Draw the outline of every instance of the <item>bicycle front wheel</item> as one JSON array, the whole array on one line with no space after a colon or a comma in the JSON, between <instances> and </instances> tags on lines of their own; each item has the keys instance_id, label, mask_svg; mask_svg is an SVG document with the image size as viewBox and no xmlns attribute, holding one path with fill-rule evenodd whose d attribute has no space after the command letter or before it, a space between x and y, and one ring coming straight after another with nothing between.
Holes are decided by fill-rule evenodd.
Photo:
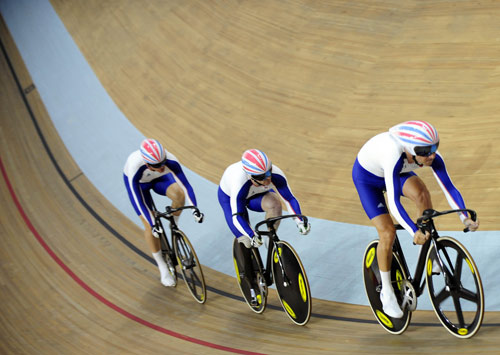
<instances>
[{"instance_id":1,"label":"bicycle front wheel","mask_svg":"<svg viewBox=\"0 0 500 355\"><path fill-rule=\"evenodd\" d=\"M459 338L470 338L480 329L484 314L484 297L483 288L479 272L471 256L464 246L455 239L448 237L437 238L437 251L443 263L444 273L439 265L435 246L431 245L427 255L426 281L429 294L435 313L443 325L450 333Z\"/></svg>"},{"instance_id":2,"label":"bicycle front wheel","mask_svg":"<svg viewBox=\"0 0 500 355\"><path fill-rule=\"evenodd\" d=\"M310 289L305 270L298 255L289 243L283 241L276 242L272 253L272 270L278 295L283 308L290 319L297 325L305 325L310 319L312 304Z\"/></svg>"},{"instance_id":3,"label":"bicycle front wheel","mask_svg":"<svg viewBox=\"0 0 500 355\"><path fill-rule=\"evenodd\" d=\"M185 282L191 294L197 302L203 304L206 300L206 286L201 266L193 247L185 234L181 231L176 231L174 234L174 248L178 263Z\"/></svg>"}]
</instances>

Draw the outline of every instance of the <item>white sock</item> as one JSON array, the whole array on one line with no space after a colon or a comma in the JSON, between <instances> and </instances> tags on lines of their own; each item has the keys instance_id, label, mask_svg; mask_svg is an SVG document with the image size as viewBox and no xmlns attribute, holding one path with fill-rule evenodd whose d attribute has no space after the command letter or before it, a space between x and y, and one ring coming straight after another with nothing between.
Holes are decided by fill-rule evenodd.
<instances>
[{"instance_id":1,"label":"white sock","mask_svg":"<svg viewBox=\"0 0 500 355\"><path fill-rule=\"evenodd\" d=\"M178 223L180 216L178 216L174 215L174 220L177 225L178 225Z\"/></svg>"},{"instance_id":2,"label":"white sock","mask_svg":"<svg viewBox=\"0 0 500 355\"><path fill-rule=\"evenodd\" d=\"M153 256L155 260L160 271L162 278L168 271L168 269L166 264L162 256L162 252L160 249L158 252L152 253Z\"/></svg>"},{"instance_id":3,"label":"white sock","mask_svg":"<svg viewBox=\"0 0 500 355\"><path fill-rule=\"evenodd\" d=\"M382 291L384 291L384 293L390 292L394 292L391 281L391 272L389 271L380 271L382 283Z\"/></svg>"}]
</instances>

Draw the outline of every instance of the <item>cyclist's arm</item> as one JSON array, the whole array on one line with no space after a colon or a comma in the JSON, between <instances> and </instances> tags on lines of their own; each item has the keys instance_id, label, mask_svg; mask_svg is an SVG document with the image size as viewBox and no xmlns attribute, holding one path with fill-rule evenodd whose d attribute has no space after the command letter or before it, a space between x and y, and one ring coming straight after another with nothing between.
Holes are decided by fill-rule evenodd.
<instances>
[{"instance_id":1,"label":"cyclist's arm","mask_svg":"<svg viewBox=\"0 0 500 355\"><path fill-rule=\"evenodd\" d=\"M167 156L167 160L166 165L172 172L176 179L184 190L187 192L187 195L191 205L197 206L197 203L194 191L192 187L186 177L179 162L170 152Z\"/></svg>"},{"instance_id":2,"label":"cyclist's arm","mask_svg":"<svg viewBox=\"0 0 500 355\"><path fill-rule=\"evenodd\" d=\"M385 181L388 205L391 213L402 227L413 237L418 229L404 208L400 200L400 196L402 195L400 179L400 175L403 165L403 156L396 160L395 157L388 159L384 165L384 177Z\"/></svg>"},{"instance_id":3,"label":"cyclist's arm","mask_svg":"<svg viewBox=\"0 0 500 355\"><path fill-rule=\"evenodd\" d=\"M446 198L449 204L452 209L462 209L466 208L463 198L458 189L454 186L448 173L443 159L441 155L437 152L433 163L431 167L434 175ZM463 223L468 218L468 213L460 213L459 216Z\"/></svg>"}]
</instances>

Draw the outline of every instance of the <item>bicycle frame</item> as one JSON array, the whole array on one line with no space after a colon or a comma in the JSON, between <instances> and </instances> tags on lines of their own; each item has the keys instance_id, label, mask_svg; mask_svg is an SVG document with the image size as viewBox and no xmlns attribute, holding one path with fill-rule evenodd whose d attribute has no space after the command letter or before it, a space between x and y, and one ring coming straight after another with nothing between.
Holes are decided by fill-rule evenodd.
<instances>
[{"instance_id":1,"label":"bicycle frame","mask_svg":"<svg viewBox=\"0 0 500 355\"><path fill-rule=\"evenodd\" d=\"M266 260L266 267L264 270L264 277L268 286L273 285L271 265L272 261L272 252L276 244L276 243L280 241L275 226L275 222L283 219L299 217L303 219L304 223L307 224L308 222L307 217L303 215L297 214L292 215L285 215L274 217L258 223L255 227L256 233L260 236L267 236L269 239L269 245ZM288 283L288 277L285 273L281 257L278 252L278 260L284 281ZM267 225L268 229L267 231L259 230L259 227L263 225L263 223ZM260 261L262 267L262 260L258 260ZM260 259L260 252L258 254Z\"/></svg>"},{"instance_id":2,"label":"bicycle frame","mask_svg":"<svg viewBox=\"0 0 500 355\"><path fill-rule=\"evenodd\" d=\"M440 212L431 209L424 211L423 216L418 219L417 225L425 234L426 230L430 233L430 237L422 246L420 250L414 275L415 278L413 279L410 272L400 243L396 233L393 250L399 258L404 270L408 276L408 280L413 286L418 297L422 294L425 287L424 271L426 264L426 259L428 251L432 243L434 246L436 251L443 250L438 247L437 240L439 236L434 224L433 218L443 215L459 212L466 212L470 213L472 219L476 221L476 212L469 209L463 209L451 210ZM448 279L448 274L444 266L439 253L436 253L436 258L439 263L445 278ZM404 228L398 225L396 227L397 230L403 230ZM444 249L445 257L449 259L449 256ZM464 228L464 232L468 232L468 228ZM450 260L447 261L451 264Z\"/></svg>"},{"instance_id":3,"label":"bicycle frame","mask_svg":"<svg viewBox=\"0 0 500 355\"><path fill-rule=\"evenodd\" d=\"M172 237L174 232L179 232L178 226L175 221L174 214L175 212L187 209L192 209L198 212L200 212L198 208L194 206L184 206L177 208L173 208L170 206L166 206L166 212L159 212L153 202L153 210L155 217L155 224L160 226L164 231L163 225L160 219L164 218L169 221L169 228L171 232ZM166 238L167 242L168 244L168 238ZM170 248L170 245L167 246Z\"/></svg>"}]
</instances>

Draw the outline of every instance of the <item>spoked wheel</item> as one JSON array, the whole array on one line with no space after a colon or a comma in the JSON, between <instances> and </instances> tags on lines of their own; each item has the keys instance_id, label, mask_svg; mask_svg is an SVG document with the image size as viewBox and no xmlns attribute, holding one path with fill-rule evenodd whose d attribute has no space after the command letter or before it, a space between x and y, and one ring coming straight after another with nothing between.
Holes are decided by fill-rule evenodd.
<instances>
[{"instance_id":1,"label":"spoked wheel","mask_svg":"<svg viewBox=\"0 0 500 355\"><path fill-rule=\"evenodd\" d=\"M177 257L177 261L184 279L189 290L192 295L198 303L205 303L206 299L206 287L201 265L193 248L190 242L186 236L181 230L174 233L174 249Z\"/></svg>"},{"instance_id":2,"label":"spoked wheel","mask_svg":"<svg viewBox=\"0 0 500 355\"><path fill-rule=\"evenodd\" d=\"M177 273L176 269L177 261L175 258L175 254L173 250L166 244L165 239L165 235L161 235L160 238L161 248L162 252L162 256L166 263L169 271L174 280L174 284L173 287L176 287L177 283Z\"/></svg>"},{"instance_id":3,"label":"spoked wheel","mask_svg":"<svg viewBox=\"0 0 500 355\"><path fill-rule=\"evenodd\" d=\"M233 245L233 258L235 270L239 287L246 302L251 309L257 313L261 313L265 310L267 303L267 294L268 292L266 282L263 275L263 269L260 257L256 248L247 248L235 238Z\"/></svg>"},{"instance_id":4,"label":"spoked wheel","mask_svg":"<svg viewBox=\"0 0 500 355\"><path fill-rule=\"evenodd\" d=\"M431 245L427 257L426 280L431 301L436 314L443 325L450 333L460 338L470 338L480 329L484 314L484 297L481 279L477 268L471 256L464 246L454 239L449 237L442 237L437 240L438 252L444 268L444 274L437 260L435 245Z\"/></svg>"},{"instance_id":5,"label":"spoked wheel","mask_svg":"<svg viewBox=\"0 0 500 355\"><path fill-rule=\"evenodd\" d=\"M297 254L290 244L284 241L280 241L275 244L272 254L272 270L277 291L283 308L291 320L298 325L305 325L310 319L312 303L310 289L307 277L303 266Z\"/></svg>"},{"instance_id":6,"label":"spoked wheel","mask_svg":"<svg viewBox=\"0 0 500 355\"><path fill-rule=\"evenodd\" d=\"M380 298L380 294L382 286L379 268L376 255L377 248L379 241L374 239L367 247L364 255L363 264L363 274L366 294L368 298L371 308L377 320L384 329L393 334L402 334L407 328L411 319L411 313L410 309L414 308L416 297L413 289L408 287L407 276L398 257L393 253L391 269L391 275L392 285L397 299L400 306L405 305L402 309L404 314L402 318L393 318L383 312L383 308Z\"/></svg>"}]
</instances>

